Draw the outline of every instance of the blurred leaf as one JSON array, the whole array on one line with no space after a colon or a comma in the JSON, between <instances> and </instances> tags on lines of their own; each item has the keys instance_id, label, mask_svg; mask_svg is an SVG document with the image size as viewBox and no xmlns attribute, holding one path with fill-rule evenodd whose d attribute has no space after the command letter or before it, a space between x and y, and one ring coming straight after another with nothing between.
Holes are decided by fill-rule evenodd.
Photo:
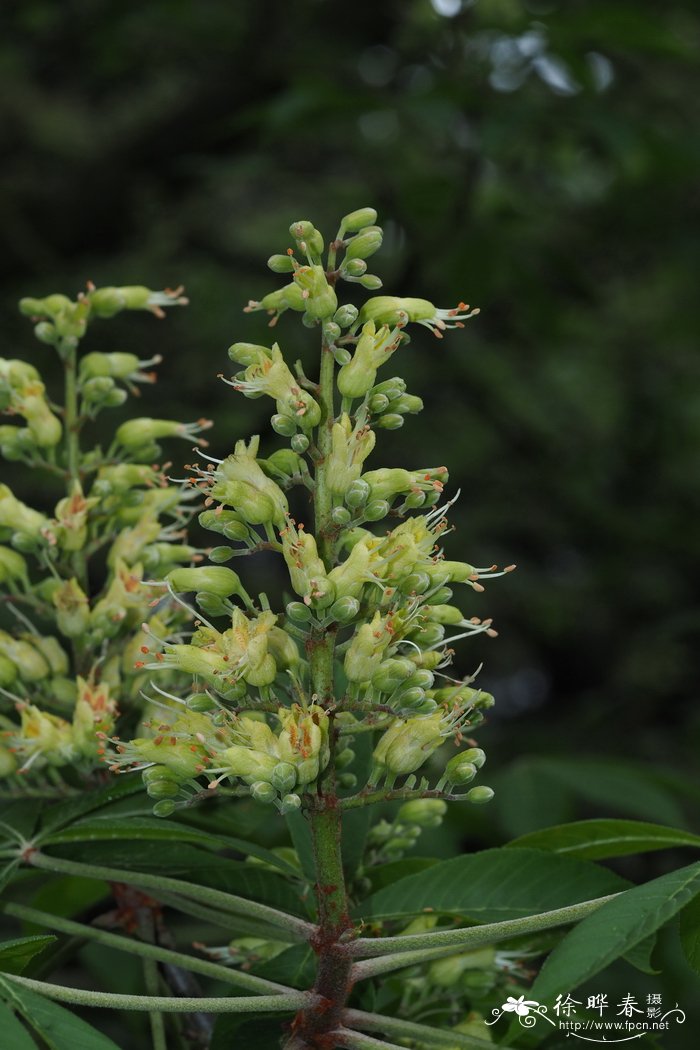
<instances>
[{"instance_id":1,"label":"blurred leaf","mask_svg":"<svg viewBox=\"0 0 700 1050\"><path fill-rule=\"evenodd\" d=\"M643 822L608 819L582 821L559 825L525 835L507 844L507 848L530 848L554 851L583 859L595 860L680 846L700 847L700 836L681 830Z\"/></svg>"},{"instance_id":2,"label":"blurred leaf","mask_svg":"<svg viewBox=\"0 0 700 1050\"><path fill-rule=\"evenodd\" d=\"M316 877L311 832L309 822L299 811L293 811L285 815L287 825L304 874L308 879L314 882Z\"/></svg>"},{"instance_id":3,"label":"blurred leaf","mask_svg":"<svg viewBox=\"0 0 700 1050\"><path fill-rule=\"evenodd\" d=\"M650 975L654 975L662 972L652 964L652 956L657 944L657 934L654 932L646 938L633 946L627 951L623 955L624 960L642 972Z\"/></svg>"},{"instance_id":4,"label":"blurred leaf","mask_svg":"<svg viewBox=\"0 0 700 1050\"><path fill-rule=\"evenodd\" d=\"M32 958L58 939L53 935L41 935L21 938L0 943L0 971L7 973L22 973Z\"/></svg>"},{"instance_id":5,"label":"blurred leaf","mask_svg":"<svg viewBox=\"0 0 700 1050\"><path fill-rule=\"evenodd\" d=\"M36 1044L25 1028L17 1019L15 1015L4 1002L0 1001L0 1028L8 1050L36 1050Z\"/></svg>"},{"instance_id":6,"label":"blurred leaf","mask_svg":"<svg viewBox=\"0 0 700 1050\"><path fill-rule=\"evenodd\" d=\"M282 858L251 841L224 835L216 835L208 831L159 818L133 817L128 820L120 820L107 816L79 822L52 834L44 840L45 845L82 841L133 840L187 842L214 850L235 850L245 856L257 857L273 867L291 875L298 875L297 871Z\"/></svg>"},{"instance_id":7,"label":"blurred leaf","mask_svg":"<svg viewBox=\"0 0 700 1050\"><path fill-rule=\"evenodd\" d=\"M682 811L673 797L659 782L652 767L616 759L594 759L572 757L565 759L538 759L538 767L548 776L567 786L570 790L597 804L619 811L626 811L644 818L671 825L682 826L685 822Z\"/></svg>"},{"instance_id":8,"label":"blurred leaf","mask_svg":"<svg viewBox=\"0 0 700 1050\"><path fill-rule=\"evenodd\" d=\"M28 1023L43 1039L50 1050L113 1050L120 1050L114 1042L65 1008L0 976L0 997L11 1007L23 1016Z\"/></svg>"},{"instance_id":9,"label":"blurred leaf","mask_svg":"<svg viewBox=\"0 0 700 1050\"><path fill-rule=\"evenodd\" d=\"M296 914L306 914L304 905L295 885L275 872L254 865L215 856L187 843L163 842L139 842L130 847L128 842L91 841L82 843L65 843L52 847L52 854L97 865L110 866L127 871L160 872L174 878L212 887L257 900Z\"/></svg>"},{"instance_id":10,"label":"blurred leaf","mask_svg":"<svg viewBox=\"0 0 700 1050\"><path fill-rule=\"evenodd\" d=\"M427 870L398 881L368 898L355 912L365 918L387 918L414 915L424 910L460 915L485 923L551 910L620 891L630 884L613 873L588 862L528 849L494 849L438 863Z\"/></svg>"},{"instance_id":11,"label":"blurred leaf","mask_svg":"<svg viewBox=\"0 0 700 1050\"><path fill-rule=\"evenodd\" d=\"M316 973L317 956L308 944L298 944L286 949L278 955L273 958L253 967L253 972L262 977L296 988L305 989L313 986Z\"/></svg>"},{"instance_id":12,"label":"blurred leaf","mask_svg":"<svg viewBox=\"0 0 700 1050\"><path fill-rule=\"evenodd\" d=\"M680 916L680 936L682 948L686 958L696 974L700 975L700 894L698 894L682 910Z\"/></svg>"},{"instance_id":13,"label":"blurred leaf","mask_svg":"<svg viewBox=\"0 0 700 1050\"><path fill-rule=\"evenodd\" d=\"M215 1023L209 1050L229 1050L233 1047L249 1047L253 1050L280 1050L283 1028L279 1016L266 1018L263 1014L254 1019L243 1019L239 1016L222 1014L218 1016Z\"/></svg>"},{"instance_id":14,"label":"blurred leaf","mask_svg":"<svg viewBox=\"0 0 700 1050\"><path fill-rule=\"evenodd\" d=\"M0 890L1 892L11 880L20 867L20 862L18 858L5 864L0 870Z\"/></svg>"},{"instance_id":15,"label":"blurred leaf","mask_svg":"<svg viewBox=\"0 0 700 1050\"><path fill-rule=\"evenodd\" d=\"M143 791L143 782L139 774L129 774L112 778L107 787L82 794L79 798L67 800L51 807L42 818L37 842L42 842L47 835L74 822L77 818L106 806L115 801Z\"/></svg>"},{"instance_id":16,"label":"blurred leaf","mask_svg":"<svg viewBox=\"0 0 700 1050\"><path fill-rule=\"evenodd\" d=\"M395 861L371 867L367 870L366 875L371 880L375 894L379 890L415 873L422 872L440 863L436 858L411 856Z\"/></svg>"},{"instance_id":17,"label":"blurred leaf","mask_svg":"<svg viewBox=\"0 0 700 1050\"><path fill-rule=\"evenodd\" d=\"M548 957L529 994L539 1001L547 1001L564 992L570 992L625 953L636 947L676 914L700 889L700 863L696 863L643 885L632 888L613 900L603 905L571 930Z\"/></svg>"}]
</instances>

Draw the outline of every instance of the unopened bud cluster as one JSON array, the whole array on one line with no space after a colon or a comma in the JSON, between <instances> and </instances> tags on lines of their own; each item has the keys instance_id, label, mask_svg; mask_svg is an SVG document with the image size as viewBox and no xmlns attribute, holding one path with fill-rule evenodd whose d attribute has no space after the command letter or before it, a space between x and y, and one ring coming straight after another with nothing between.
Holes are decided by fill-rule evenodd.
<instances>
[{"instance_id":1,"label":"unopened bud cluster","mask_svg":"<svg viewBox=\"0 0 700 1050\"><path fill-rule=\"evenodd\" d=\"M189 566L203 557L187 541L183 530L192 514L192 494L185 486L169 483L160 465L161 438L179 437L196 442L207 421L190 424L147 417L130 419L117 427L110 448L91 447L88 427L101 410L119 407L142 384L154 383L159 355L143 361L133 353L107 349L78 355L79 345L93 322L125 310L147 310L161 317L164 307L186 302L178 291L154 292L144 287L98 288L91 285L74 300L60 294L21 300L20 311L32 321L38 341L56 351L64 369L64 391L49 393L37 367L20 359L0 359L0 408L9 420L0 427L0 452L23 472L37 471L37 507L20 500L7 484L0 484L0 597L7 612L0 635L0 778L9 778L10 792L21 793L26 774L55 783L62 769L73 767L86 775L101 765L105 736L118 728L119 713L143 706L140 694L149 679L139 662L145 645L152 646L153 634L167 638L189 616L170 593L154 590L151 581L161 581L178 565ZM95 334L104 339L99 323Z\"/></svg>"},{"instance_id":2,"label":"unopened bud cluster","mask_svg":"<svg viewBox=\"0 0 700 1050\"><path fill-rule=\"evenodd\" d=\"M496 633L489 618L476 612L484 579L503 574L493 567L446 559L440 546L447 529L446 466L380 467L370 464L379 431L398 427L424 404L397 374L411 325L423 325L439 338L477 312L463 303L446 310L418 298L376 295L357 305L342 300L349 284L377 292L382 282L366 268L383 241L375 209L363 208L345 217L330 244L309 220L291 223L288 246L267 263L286 283L245 306L246 313L266 312L273 327L287 311L300 314L303 325L316 330L322 346L319 376L311 379L285 356L283 342L233 343L228 353L238 370L221 378L243 397L269 399L273 448L263 451L260 435L240 440L223 460L207 456L190 467L189 485L204 501L199 523L216 535L208 566L174 568L163 576L162 591L198 608L194 633L187 638L152 629L140 666L175 713L145 737L117 744L106 758L120 769L141 768L159 813L169 812L194 792L218 788L286 809L313 806L318 796L343 788L348 805L389 790L419 806L452 797L485 803L493 792L475 783L486 757L469 737L494 702L491 695L452 673L453 643L463 638ZM229 563L261 550L277 554L291 600L275 611L264 594L256 595L252 574L234 572ZM374 729L373 759L359 782L352 740ZM158 671L189 678L186 692L158 687ZM381 847L390 854L414 833L403 829ZM123 449L139 441L133 421L127 434L116 435ZM417 807L404 827L417 828L426 817Z\"/></svg>"}]
</instances>

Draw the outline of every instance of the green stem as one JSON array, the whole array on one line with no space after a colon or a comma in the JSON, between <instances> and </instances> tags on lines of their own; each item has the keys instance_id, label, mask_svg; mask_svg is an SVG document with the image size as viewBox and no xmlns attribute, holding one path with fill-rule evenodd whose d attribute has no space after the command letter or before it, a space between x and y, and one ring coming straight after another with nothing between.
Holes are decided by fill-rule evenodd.
<instances>
[{"instance_id":1,"label":"green stem","mask_svg":"<svg viewBox=\"0 0 700 1050\"><path fill-rule=\"evenodd\" d=\"M63 340L59 351L64 365L64 433L66 460L66 465L69 481L69 489L75 482L80 480L80 453L78 399L77 372L77 341L72 338Z\"/></svg>"},{"instance_id":2,"label":"green stem","mask_svg":"<svg viewBox=\"0 0 700 1050\"><path fill-rule=\"evenodd\" d=\"M327 1045L328 1033L337 1027L350 991L351 960L340 940L352 926L349 916L341 849L341 819L336 790L334 759L337 734L331 715L329 722L330 762L319 784L318 793L309 809L316 881L315 885L318 911L318 930L311 943L317 953L318 963L314 991L325 1002L323 1011L308 1007L300 1012L295 1021L295 1034L287 1044L288 1048L319 1048ZM332 568L334 532L331 519L332 504L328 460L332 445L334 369L334 360L328 345L322 344L318 398L323 412L318 431L318 458L315 465L314 520L317 547L328 571ZM328 707L334 703L334 654L336 631L334 627L313 630L307 642L310 670L310 693L318 702Z\"/></svg>"},{"instance_id":3,"label":"green stem","mask_svg":"<svg viewBox=\"0 0 700 1050\"><path fill-rule=\"evenodd\" d=\"M462 929L434 930L426 933L401 936L372 938L361 938L348 945L349 954L366 958L382 956L386 953L411 954L418 963L421 951L440 947L467 950L509 938L579 921L619 894L613 894L607 896L535 915ZM363 977L371 975L372 969L371 964L357 963L353 971Z\"/></svg>"},{"instance_id":4,"label":"green stem","mask_svg":"<svg viewBox=\"0 0 700 1050\"><path fill-rule=\"evenodd\" d=\"M293 990L286 986L205 960L143 941L124 937L104 930L19 904L9 903L2 906L2 911L10 916L73 936L91 940L119 951L124 951L150 961L170 964L218 981L249 990L253 993L287 993Z\"/></svg>"},{"instance_id":5,"label":"green stem","mask_svg":"<svg viewBox=\"0 0 700 1050\"><path fill-rule=\"evenodd\" d=\"M154 875L70 861L46 855L37 850L29 850L23 857L26 863L44 870L87 878L93 878L113 882L120 882L140 888L155 891L156 896L160 889L177 893L228 912L239 913L282 928L295 935L295 939L306 940L315 934L317 928L304 920L259 903L209 887L202 886L160 875Z\"/></svg>"},{"instance_id":6,"label":"green stem","mask_svg":"<svg viewBox=\"0 0 700 1050\"><path fill-rule=\"evenodd\" d=\"M334 1046L349 1048L349 1050L405 1050L405 1046L387 1042L361 1033L352 1031L348 1029L339 1029L331 1034L334 1041Z\"/></svg>"},{"instance_id":7,"label":"green stem","mask_svg":"<svg viewBox=\"0 0 700 1050\"><path fill-rule=\"evenodd\" d=\"M451 1030L440 1030L400 1018L395 1018L357 1010L346 1010L343 1015L343 1022L356 1028L378 1031L384 1034L407 1037L422 1047L451 1050L494 1050L491 1042ZM499 1050L510 1050L506 1046Z\"/></svg>"},{"instance_id":8,"label":"green stem","mask_svg":"<svg viewBox=\"0 0 700 1050\"><path fill-rule=\"evenodd\" d=\"M164 1017L162 1011L149 1011L149 1018L151 1033L152 1050L168 1050L167 1043ZM159 976L157 962L151 959L143 959L144 986L149 997L156 997L159 989Z\"/></svg>"},{"instance_id":9,"label":"green stem","mask_svg":"<svg viewBox=\"0 0 700 1050\"><path fill-rule=\"evenodd\" d=\"M157 1010L168 1012L252 1013L283 1012L292 1011L308 1004L311 998L308 992L294 992L283 995L232 997L228 998L149 996L109 993L56 985L9 974L3 974L1 979L27 988L59 1002L90 1007L150 1012Z\"/></svg>"}]
</instances>

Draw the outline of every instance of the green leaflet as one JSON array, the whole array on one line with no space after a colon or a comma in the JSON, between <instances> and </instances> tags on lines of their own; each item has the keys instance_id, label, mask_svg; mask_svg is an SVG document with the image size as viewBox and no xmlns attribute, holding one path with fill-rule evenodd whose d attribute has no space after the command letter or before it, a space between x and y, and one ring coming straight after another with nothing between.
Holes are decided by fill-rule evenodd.
<instances>
[{"instance_id":1,"label":"green leaflet","mask_svg":"<svg viewBox=\"0 0 700 1050\"><path fill-rule=\"evenodd\" d=\"M15 1011L23 1016L51 1050L119 1050L116 1044L109 1038L63 1007L30 991L0 977L0 998ZM16 1050L23 1050L21 1042Z\"/></svg>"},{"instance_id":2,"label":"green leaflet","mask_svg":"<svg viewBox=\"0 0 700 1050\"><path fill-rule=\"evenodd\" d=\"M531 848L552 851L582 859L595 860L680 846L693 846L700 849L700 836L681 829L633 820L595 819L558 825L524 835L507 844L507 848Z\"/></svg>"},{"instance_id":3,"label":"green leaflet","mask_svg":"<svg viewBox=\"0 0 700 1050\"><path fill-rule=\"evenodd\" d=\"M370 897L362 904L361 913L366 919L408 916L427 910L466 916L483 924L551 910L620 891L629 884L618 876L589 862L532 849L492 849L438 863L428 869L395 882Z\"/></svg>"},{"instance_id":4,"label":"green leaflet","mask_svg":"<svg viewBox=\"0 0 700 1050\"><path fill-rule=\"evenodd\" d=\"M569 932L547 959L529 994L540 1002L547 1002L559 993L570 991L645 940L671 918L700 891L700 866L699 862L627 891L604 905Z\"/></svg>"}]
</instances>

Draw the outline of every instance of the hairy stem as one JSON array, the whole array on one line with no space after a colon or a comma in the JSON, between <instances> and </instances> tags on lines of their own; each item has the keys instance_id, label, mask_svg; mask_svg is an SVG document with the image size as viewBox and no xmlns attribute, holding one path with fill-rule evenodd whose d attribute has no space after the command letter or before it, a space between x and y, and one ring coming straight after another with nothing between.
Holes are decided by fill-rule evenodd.
<instances>
[{"instance_id":1,"label":"hairy stem","mask_svg":"<svg viewBox=\"0 0 700 1050\"><path fill-rule=\"evenodd\" d=\"M396 1018L357 1010L345 1010L343 1017L344 1024L353 1028L365 1029L402 1037L408 1037L414 1043L422 1047L449 1050L474 1050L492 1048L493 1043L451 1030L440 1030L400 1018ZM500 1050L509 1050L506 1046Z\"/></svg>"},{"instance_id":2,"label":"hairy stem","mask_svg":"<svg viewBox=\"0 0 700 1050\"><path fill-rule=\"evenodd\" d=\"M311 997L308 992L292 992L284 995L244 996L227 998L147 996L102 992L56 985L11 974L3 974L1 980L20 985L56 1001L91 1007L147 1012L158 1011L184 1013L198 1011L217 1013L251 1013L290 1012L308 1003Z\"/></svg>"},{"instance_id":3,"label":"hairy stem","mask_svg":"<svg viewBox=\"0 0 700 1050\"><path fill-rule=\"evenodd\" d=\"M179 967L215 980L248 990L253 993L289 993L292 989L250 974L140 940L129 938L20 904L8 903L1 908L4 914L76 937L92 940L107 947L135 955L144 959Z\"/></svg>"},{"instance_id":4,"label":"hairy stem","mask_svg":"<svg viewBox=\"0 0 700 1050\"><path fill-rule=\"evenodd\" d=\"M512 937L579 921L616 896L612 894L607 896L531 916L468 928L435 930L422 934L412 934L401 936L358 939L347 948L350 954L367 958L396 953L395 957L412 955L412 962L420 961L419 956L426 950L442 947L465 951ZM372 962L355 964L354 973L360 979L383 970L374 970ZM377 958L375 967L381 962Z\"/></svg>"},{"instance_id":5,"label":"hairy stem","mask_svg":"<svg viewBox=\"0 0 700 1050\"><path fill-rule=\"evenodd\" d=\"M331 756L328 767L319 783L318 792L308 812L311 828L316 880L315 886L318 911L318 931L311 943L319 958L314 992L323 1001L323 1010L306 1008L300 1011L294 1023L295 1034L287 1044L288 1050L327 1047L328 1032L337 1027L350 990L351 961L340 939L351 928L341 851L341 815L338 805L333 758L337 733L330 717L330 742ZM314 496L315 532L318 549L328 571L332 566L333 549L332 506L328 461L332 441L334 361L330 348L323 343L321 353L319 392L322 416L318 432L319 457L316 463ZM335 627L314 631L307 645L309 658L312 698L329 706L334 702L334 663Z\"/></svg>"},{"instance_id":6,"label":"hairy stem","mask_svg":"<svg viewBox=\"0 0 700 1050\"><path fill-rule=\"evenodd\" d=\"M70 861L46 855L35 849L27 851L23 857L24 861L32 866L45 870L60 873L123 883L140 888L154 891L156 895L160 889L177 893L228 912L239 913L285 929L297 939L306 940L316 934L316 927L304 920L265 905L215 889L159 875L154 875Z\"/></svg>"}]
</instances>

